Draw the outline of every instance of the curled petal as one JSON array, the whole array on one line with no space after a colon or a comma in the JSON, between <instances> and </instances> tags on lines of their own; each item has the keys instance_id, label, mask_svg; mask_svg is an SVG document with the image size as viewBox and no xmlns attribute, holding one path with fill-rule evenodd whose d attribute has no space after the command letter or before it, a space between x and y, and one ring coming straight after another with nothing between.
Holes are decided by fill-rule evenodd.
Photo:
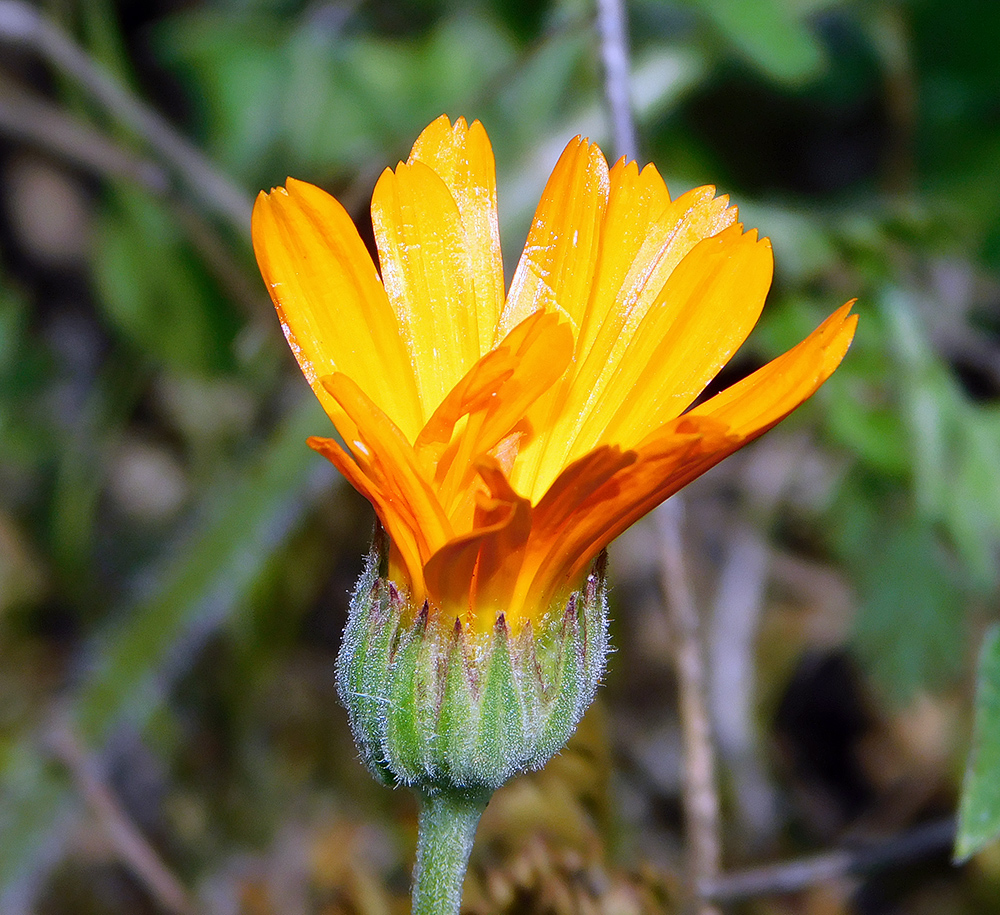
<instances>
[{"instance_id":1,"label":"curled petal","mask_svg":"<svg viewBox=\"0 0 1000 915\"><path fill-rule=\"evenodd\" d=\"M735 385L652 433L634 449L635 459L588 492L584 486L576 489L584 495L577 501L546 497L535 508L531 552L536 558L531 583L521 585L527 594L550 596L580 575L597 553L634 522L733 452L767 431L812 395L840 363L853 337L857 321L848 303L828 318L806 340ZM558 479L551 492L560 493L562 487ZM563 472L569 475L580 461Z\"/></svg>"},{"instance_id":2,"label":"curled petal","mask_svg":"<svg viewBox=\"0 0 1000 915\"><path fill-rule=\"evenodd\" d=\"M427 557L453 536L453 530L434 489L425 477L413 448L399 429L384 415L351 378L339 373L322 379L323 386L357 429L357 436L346 440L356 464L366 478L374 483L387 500L386 511L391 517L382 518L384 526L391 533L396 526L403 525L409 528L422 556ZM332 450L325 446L323 453L333 461Z\"/></svg>"},{"instance_id":3,"label":"curled petal","mask_svg":"<svg viewBox=\"0 0 1000 915\"><path fill-rule=\"evenodd\" d=\"M586 477L572 483L573 498L567 498L567 485L559 478L535 510L534 530L538 532L530 544L531 576L524 575L521 586L527 602L541 601L544 607L562 590L572 586L601 550L626 528L719 460L716 455L730 444L731 438L724 424L711 419L690 420L684 416L667 425L654 440L635 450L622 452L617 468L612 460L616 450L604 446L592 454L607 456L589 466L590 455L568 467L564 474L571 478L583 469L594 476L589 486Z\"/></svg>"},{"instance_id":4,"label":"curled petal","mask_svg":"<svg viewBox=\"0 0 1000 915\"><path fill-rule=\"evenodd\" d=\"M453 506L474 477L478 459L490 452L520 424L532 403L545 393L563 373L572 356L573 339L569 328L553 314L537 311L512 330L498 347L482 358L452 390L437 409L417 438L415 448L425 461L431 461L436 467L434 478L446 506ZM467 421L456 436L455 429L460 420L467 417Z\"/></svg>"},{"instance_id":5,"label":"curled petal","mask_svg":"<svg viewBox=\"0 0 1000 915\"><path fill-rule=\"evenodd\" d=\"M480 477L487 489L479 495L474 524L470 533L457 537L437 551L427 563L425 570L428 592L433 600L449 614L463 616L472 627L479 631L489 631L499 613L506 613L509 619L520 621L513 607L512 598L532 526L532 510L529 502L514 492L498 464L488 458L479 463Z\"/></svg>"},{"instance_id":6,"label":"curled petal","mask_svg":"<svg viewBox=\"0 0 1000 915\"><path fill-rule=\"evenodd\" d=\"M427 553L427 544L421 541L419 528L409 522L412 513L402 513L397 510L398 501L391 489L386 489L386 477L377 473L370 476L335 440L313 436L306 441L309 446L330 461L353 487L371 503L388 535L399 567L405 576L405 581L400 583L407 585L415 600L419 602L425 594L423 558Z\"/></svg>"}]
</instances>

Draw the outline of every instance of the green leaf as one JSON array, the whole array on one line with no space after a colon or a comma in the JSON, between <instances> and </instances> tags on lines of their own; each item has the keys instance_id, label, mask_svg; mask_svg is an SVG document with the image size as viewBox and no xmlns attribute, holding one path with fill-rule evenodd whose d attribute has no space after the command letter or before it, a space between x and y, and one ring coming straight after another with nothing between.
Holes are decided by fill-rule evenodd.
<instances>
[{"instance_id":1,"label":"green leaf","mask_svg":"<svg viewBox=\"0 0 1000 915\"><path fill-rule=\"evenodd\" d=\"M234 366L233 343L239 323L178 225L162 209L139 194L121 191L102 215L97 231L95 277L100 294L100 306L111 323L136 350L149 355L182 374L202 375L230 370Z\"/></svg>"},{"instance_id":2,"label":"green leaf","mask_svg":"<svg viewBox=\"0 0 1000 915\"><path fill-rule=\"evenodd\" d=\"M949 557L933 527L918 517L910 516L904 507L894 509L879 500L875 493L856 493L857 502L847 490L842 508L854 516L845 543L857 576L860 605L854 624L854 642L867 670L891 700L904 704L916 691L940 689L960 672L966 635L965 622L965 595L948 562Z\"/></svg>"},{"instance_id":3,"label":"green leaf","mask_svg":"<svg viewBox=\"0 0 1000 915\"><path fill-rule=\"evenodd\" d=\"M974 743L965 777L961 796L955 858L957 862L964 861L1000 835L1000 624L988 632L980 654L974 728Z\"/></svg>"},{"instance_id":4,"label":"green leaf","mask_svg":"<svg viewBox=\"0 0 1000 915\"><path fill-rule=\"evenodd\" d=\"M805 25L800 21L789 3L781 0L758 0L750 4L743 0L693 0L694 4L705 14L732 45L761 70L777 81L785 83L802 83L818 75L824 65L824 57L820 45Z\"/></svg>"}]
</instances>

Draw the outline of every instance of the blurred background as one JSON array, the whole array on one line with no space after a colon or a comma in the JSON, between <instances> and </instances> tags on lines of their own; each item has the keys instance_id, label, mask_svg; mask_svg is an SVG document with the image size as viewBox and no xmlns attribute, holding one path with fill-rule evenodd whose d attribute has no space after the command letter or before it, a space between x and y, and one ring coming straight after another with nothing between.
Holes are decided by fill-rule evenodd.
<instances>
[{"instance_id":1,"label":"blurred background","mask_svg":"<svg viewBox=\"0 0 1000 915\"><path fill-rule=\"evenodd\" d=\"M411 797L377 786L358 763L332 677L348 597L372 532L372 511L303 440L330 428L289 354L249 251L252 195L295 175L335 192L370 238L369 194L381 169L405 157L418 132L441 112L483 121L496 151L505 264L512 271L543 183L566 141L582 132L613 154L594 8L582 0L316 0L51 0L0 4L0 908L4 915L405 913L417 822ZM843 869L814 885L727 904L726 911L807 915L1000 912L1000 856L995 849L953 868L948 837L970 741L976 647L997 608L1000 523L1000 6L992 1L632 0L627 5L641 161L655 161L673 194L715 183L774 244L777 275L761 325L718 383L732 382L796 342L845 300L858 296L859 333L843 367L814 399L779 428L690 487L684 499L684 551L701 620L720 766L724 860L730 870L904 838L897 867L860 874ZM465 896L469 912L673 912L683 853L676 686L661 584L663 543L654 517L632 528L611 550L615 653L600 698L567 750L542 773L517 780L497 795L482 824Z\"/></svg>"}]
</instances>

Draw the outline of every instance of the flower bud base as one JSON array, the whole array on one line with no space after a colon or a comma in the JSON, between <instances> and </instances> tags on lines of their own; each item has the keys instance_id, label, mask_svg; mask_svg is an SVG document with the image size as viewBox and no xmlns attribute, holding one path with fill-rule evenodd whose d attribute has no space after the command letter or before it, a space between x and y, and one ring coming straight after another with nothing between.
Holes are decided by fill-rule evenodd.
<instances>
[{"instance_id":1,"label":"flower bud base","mask_svg":"<svg viewBox=\"0 0 1000 915\"><path fill-rule=\"evenodd\" d=\"M515 774L542 767L565 744L591 702L604 670L608 647L606 590L603 554L581 589L560 605L549 610L536 629L529 620L513 635L503 614L499 614L490 632L473 634L456 619L444 624L426 604L415 613L402 592L378 573L379 552L373 549L352 599L350 615L337 663L338 688L363 760L378 779L392 786L406 785L426 794L459 790L495 790Z\"/></svg>"}]
</instances>

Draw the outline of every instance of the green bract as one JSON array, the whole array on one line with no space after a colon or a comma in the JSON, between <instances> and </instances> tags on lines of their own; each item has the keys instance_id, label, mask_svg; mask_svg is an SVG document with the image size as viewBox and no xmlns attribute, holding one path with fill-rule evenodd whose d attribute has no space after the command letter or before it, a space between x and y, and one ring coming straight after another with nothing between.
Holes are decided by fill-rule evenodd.
<instances>
[{"instance_id":1,"label":"green bract","mask_svg":"<svg viewBox=\"0 0 1000 915\"><path fill-rule=\"evenodd\" d=\"M547 612L537 633L529 621L513 637L501 612L491 632L481 635L470 634L457 619L441 621L426 604L415 610L393 583L379 576L379 550L373 547L352 599L350 614L337 664L338 688L363 759L377 778L392 786L405 785L427 792L497 788L517 773L538 768L563 747L592 701L604 669L608 647L606 587L603 554L581 589Z\"/></svg>"}]
</instances>

